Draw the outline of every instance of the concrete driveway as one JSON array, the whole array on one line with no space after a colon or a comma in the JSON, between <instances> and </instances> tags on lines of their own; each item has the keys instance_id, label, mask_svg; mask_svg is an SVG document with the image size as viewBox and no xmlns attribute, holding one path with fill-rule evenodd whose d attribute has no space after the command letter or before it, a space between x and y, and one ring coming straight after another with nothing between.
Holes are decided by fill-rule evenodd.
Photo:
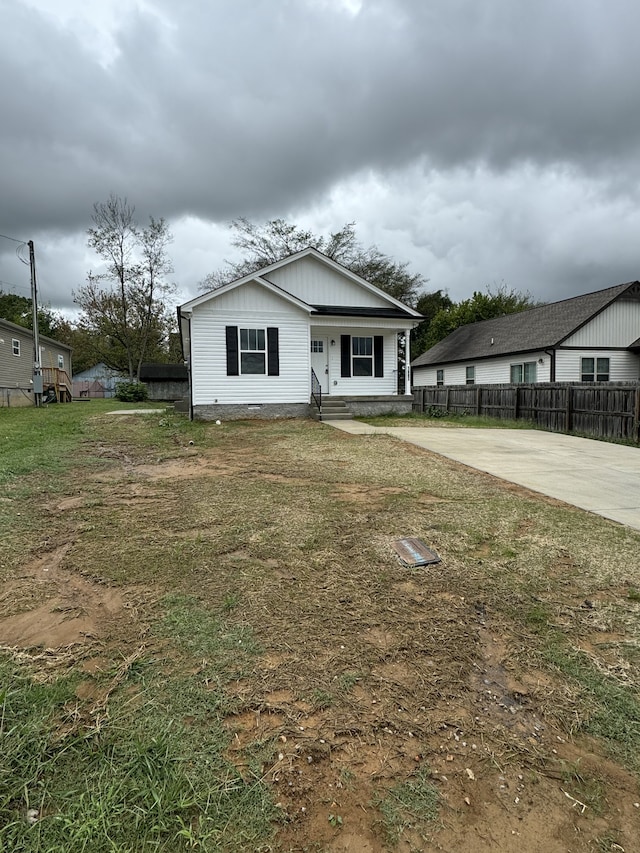
<instances>
[{"instance_id":1,"label":"concrete driveway","mask_svg":"<svg viewBox=\"0 0 640 853\"><path fill-rule=\"evenodd\" d=\"M640 530L640 448L627 446L536 430L528 430L421 427L374 427L354 421L324 421L329 425L352 434L367 434L386 433L474 468Z\"/></svg>"}]
</instances>

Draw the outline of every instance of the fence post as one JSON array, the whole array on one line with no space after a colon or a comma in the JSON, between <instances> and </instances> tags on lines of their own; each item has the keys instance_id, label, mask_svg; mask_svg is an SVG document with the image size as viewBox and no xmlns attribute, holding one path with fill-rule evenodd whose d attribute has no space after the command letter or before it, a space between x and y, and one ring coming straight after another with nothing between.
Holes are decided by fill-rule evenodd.
<instances>
[{"instance_id":1,"label":"fence post","mask_svg":"<svg viewBox=\"0 0 640 853\"><path fill-rule=\"evenodd\" d=\"M637 384L634 390L635 395L634 408L634 414L633 433L636 443L640 443L640 388Z\"/></svg>"},{"instance_id":2,"label":"fence post","mask_svg":"<svg viewBox=\"0 0 640 853\"><path fill-rule=\"evenodd\" d=\"M449 412L450 400L450 388L448 387L447 386L446 393L445 411Z\"/></svg>"},{"instance_id":3,"label":"fence post","mask_svg":"<svg viewBox=\"0 0 640 853\"><path fill-rule=\"evenodd\" d=\"M566 398L566 409L565 426L565 430L568 434L571 430L572 424L573 391L573 386L568 384L567 389Z\"/></svg>"},{"instance_id":4,"label":"fence post","mask_svg":"<svg viewBox=\"0 0 640 853\"><path fill-rule=\"evenodd\" d=\"M479 416L481 412L481 387L477 385L476 394L476 414Z\"/></svg>"},{"instance_id":5,"label":"fence post","mask_svg":"<svg viewBox=\"0 0 640 853\"><path fill-rule=\"evenodd\" d=\"M520 392L520 387L518 384L515 389L514 417L515 420L518 420L519 416Z\"/></svg>"}]
</instances>

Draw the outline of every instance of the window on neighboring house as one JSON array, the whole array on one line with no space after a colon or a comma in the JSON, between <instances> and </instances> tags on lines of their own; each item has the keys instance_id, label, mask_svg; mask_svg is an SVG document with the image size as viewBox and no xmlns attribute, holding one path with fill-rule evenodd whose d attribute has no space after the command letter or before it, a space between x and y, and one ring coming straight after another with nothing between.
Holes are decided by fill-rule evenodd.
<instances>
[{"instance_id":1,"label":"window on neighboring house","mask_svg":"<svg viewBox=\"0 0 640 853\"><path fill-rule=\"evenodd\" d=\"M248 329L240 328L240 370L241 374L265 374L266 370L266 337L264 329Z\"/></svg>"},{"instance_id":2,"label":"window on neighboring house","mask_svg":"<svg viewBox=\"0 0 640 853\"><path fill-rule=\"evenodd\" d=\"M466 366L466 377L465 381L467 385L475 384L475 366Z\"/></svg>"},{"instance_id":3,"label":"window on neighboring house","mask_svg":"<svg viewBox=\"0 0 640 853\"><path fill-rule=\"evenodd\" d=\"M12 351L14 356L18 356L18 358L21 354L21 343L19 339L12 339Z\"/></svg>"},{"instance_id":4,"label":"window on neighboring house","mask_svg":"<svg viewBox=\"0 0 640 853\"><path fill-rule=\"evenodd\" d=\"M510 382L513 384L532 383L536 383L536 362L523 362L525 363L512 364L510 367Z\"/></svg>"},{"instance_id":5,"label":"window on neighboring house","mask_svg":"<svg viewBox=\"0 0 640 853\"><path fill-rule=\"evenodd\" d=\"M57 357L58 365L59 370L64 370L64 359L63 355L59 354Z\"/></svg>"},{"instance_id":6,"label":"window on neighboring house","mask_svg":"<svg viewBox=\"0 0 640 853\"><path fill-rule=\"evenodd\" d=\"M581 381L586 382L600 381L605 382L609 382L610 372L610 358L599 358L587 357L581 359Z\"/></svg>"},{"instance_id":7,"label":"window on neighboring house","mask_svg":"<svg viewBox=\"0 0 640 853\"><path fill-rule=\"evenodd\" d=\"M437 369L436 374L436 385L439 386L443 386L444 384L444 369Z\"/></svg>"},{"instance_id":8,"label":"window on neighboring house","mask_svg":"<svg viewBox=\"0 0 640 853\"><path fill-rule=\"evenodd\" d=\"M374 375L373 370L373 337L354 337L351 338L352 344L352 375L355 377L369 377Z\"/></svg>"}]
</instances>

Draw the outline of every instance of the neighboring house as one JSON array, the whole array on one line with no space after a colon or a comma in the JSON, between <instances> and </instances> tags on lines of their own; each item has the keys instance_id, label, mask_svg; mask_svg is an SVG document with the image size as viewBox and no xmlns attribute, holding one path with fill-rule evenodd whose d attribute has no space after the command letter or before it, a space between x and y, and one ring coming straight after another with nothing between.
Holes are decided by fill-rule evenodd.
<instances>
[{"instance_id":1,"label":"neighboring house","mask_svg":"<svg viewBox=\"0 0 640 853\"><path fill-rule=\"evenodd\" d=\"M34 385L33 381L35 356L33 334L31 330L0 318L0 406L25 406L34 405ZM71 400L72 393L70 376L72 348L67 345L39 335L41 371L45 398L48 392L61 402Z\"/></svg>"},{"instance_id":2,"label":"neighboring house","mask_svg":"<svg viewBox=\"0 0 640 853\"><path fill-rule=\"evenodd\" d=\"M189 391L188 372L186 364L142 363L140 370L139 380L146 385L149 399L156 401L178 401L188 397Z\"/></svg>"},{"instance_id":3,"label":"neighboring house","mask_svg":"<svg viewBox=\"0 0 640 853\"><path fill-rule=\"evenodd\" d=\"M311 247L183 304L178 310L184 357L190 372L191 415L195 418L309 416L318 402L326 409L328 403L339 401L352 413L411 411L411 395L398 394L399 335L409 352L410 331L422 319L420 314ZM401 368L408 375L408 363Z\"/></svg>"},{"instance_id":4,"label":"neighboring house","mask_svg":"<svg viewBox=\"0 0 640 853\"><path fill-rule=\"evenodd\" d=\"M117 371L109 368L105 363L101 362L73 375L73 397L104 398L110 398L114 396L116 383L121 380L126 379L124 375Z\"/></svg>"},{"instance_id":5,"label":"neighboring house","mask_svg":"<svg viewBox=\"0 0 640 853\"><path fill-rule=\"evenodd\" d=\"M414 387L441 385L560 382L638 381L640 374L640 282L635 281L509 315L460 327L412 362Z\"/></svg>"}]
</instances>

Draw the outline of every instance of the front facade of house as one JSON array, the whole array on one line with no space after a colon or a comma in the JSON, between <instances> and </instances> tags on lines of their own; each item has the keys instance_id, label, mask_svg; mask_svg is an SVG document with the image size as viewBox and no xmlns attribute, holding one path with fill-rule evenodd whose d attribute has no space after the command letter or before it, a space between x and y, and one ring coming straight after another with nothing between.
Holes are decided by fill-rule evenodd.
<instances>
[{"instance_id":1,"label":"front facade of house","mask_svg":"<svg viewBox=\"0 0 640 853\"><path fill-rule=\"evenodd\" d=\"M398 338L401 334L408 343L411 330L419 321L420 315L315 250L308 249L184 304L178 310L184 357L189 366L191 409L196 418L309 416L313 390L315 399L348 399L351 412L410 411L411 396L398 394Z\"/></svg>"},{"instance_id":2,"label":"front facade of house","mask_svg":"<svg viewBox=\"0 0 640 853\"><path fill-rule=\"evenodd\" d=\"M632 282L515 314L476 323L460 328L412 362L414 387L474 384L510 384L556 382L637 382L640 378L640 282Z\"/></svg>"},{"instance_id":3,"label":"front facade of house","mask_svg":"<svg viewBox=\"0 0 640 853\"><path fill-rule=\"evenodd\" d=\"M29 406L35 404L33 379L34 371L34 341L32 331L9 321L0 319L0 406ZM71 347L40 335L39 340L42 375L45 391L51 385L57 393L60 388L69 388L70 397Z\"/></svg>"}]
</instances>

